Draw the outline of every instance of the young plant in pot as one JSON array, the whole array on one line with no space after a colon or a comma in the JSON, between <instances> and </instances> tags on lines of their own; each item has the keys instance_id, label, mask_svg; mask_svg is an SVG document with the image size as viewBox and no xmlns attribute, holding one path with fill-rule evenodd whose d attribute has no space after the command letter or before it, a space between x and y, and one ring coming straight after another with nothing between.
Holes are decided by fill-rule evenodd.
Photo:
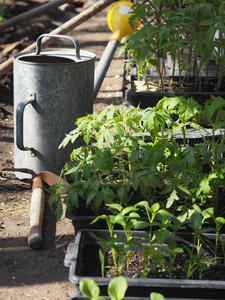
<instances>
[{"instance_id":1,"label":"young plant in pot","mask_svg":"<svg viewBox=\"0 0 225 300\"><path fill-rule=\"evenodd\" d=\"M136 297L126 297L125 294L128 287L127 281L125 277L121 276L114 278L109 282L108 287L108 295L110 296L103 296L105 297L100 296L100 288L93 279L86 278L81 280L79 285L79 289L82 295L83 296L77 296L68 298L68 300L80 300L84 299L89 300L87 299L96 300L123 300L121 299L128 300L137 300L140 298ZM152 293L151 292L150 297L142 298L142 300L165 300L164 296L158 293Z\"/></svg>"},{"instance_id":2,"label":"young plant in pot","mask_svg":"<svg viewBox=\"0 0 225 300\"><path fill-rule=\"evenodd\" d=\"M225 283L224 276L224 263L225 259L224 244L225 236L219 232L225 222L225 218L218 218L214 220L219 226L214 227L204 226L214 215L212 206L202 211L196 204L194 209L190 209L187 214L174 215L167 210L161 208L158 202L150 207L146 200L141 202L132 207L124 208L128 212L123 214L119 205L112 205L119 210L119 214L114 214L113 222L122 225L123 230L109 230L85 229L78 232L75 243L71 243L68 248L64 263L70 269L69 279L77 288L82 280L88 278L93 280L99 285L102 295L106 295L108 285L112 277L126 276L128 284L127 296L140 297L146 297L152 292L162 293L168 299L220 299L224 298ZM148 231L135 231L136 224L141 223L132 215L128 213L135 210L144 207L148 212L150 223L145 225ZM189 233L185 232L188 227Z\"/></svg>"},{"instance_id":3,"label":"young plant in pot","mask_svg":"<svg viewBox=\"0 0 225 300\"><path fill-rule=\"evenodd\" d=\"M69 176L71 182L68 186L67 192L63 199L67 207L67 216L73 220L74 212L76 216L76 222L79 218L79 211L83 211L81 214L80 224L75 228L83 227L82 222L84 222L85 228L97 215L101 214L101 208L105 209L105 204L110 203L122 203L125 207L129 200L132 187L132 183L129 176L132 166L130 162L130 157L133 150L137 148L144 133L141 124L142 110L137 108L117 109L112 105L105 110L94 115L88 115L77 120L75 130L68 134L60 146L64 147L70 142L82 137L87 145L74 150L71 156L71 161L66 164L63 170L63 176ZM62 211L61 200L61 191L65 192L65 184L59 184L51 187L51 194L50 203L57 201L58 203L57 213L60 218ZM84 213L88 219L84 221Z\"/></svg>"},{"instance_id":4,"label":"young plant in pot","mask_svg":"<svg viewBox=\"0 0 225 300\"><path fill-rule=\"evenodd\" d=\"M72 219L76 232L81 228L87 228L92 221L98 216L111 214L110 204L119 204L124 208L130 205L134 205L142 200L147 201L151 206L160 201L162 207L167 209L174 214L178 208L185 214L188 209L192 209L194 205L198 205L202 209L206 206L213 206L216 217L220 215L223 205L224 177L224 154L225 149L223 128L225 123L223 111L224 99L215 96L203 109L195 100L179 97L161 99L157 106L152 108L142 109L131 106L124 108L117 109L112 105L103 111L83 117L77 120L75 129L66 136L61 146L66 146L68 142L72 142L78 138L83 137L86 145L74 150L71 155L71 160L67 163L62 171L62 176L69 182L65 187L65 182L61 181L50 188L51 194L50 203L57 202L57 214L59 219L62 213L62 201L67 205L67 217ZM199 119L206 117L211 127L210 132L199 125ZM190 145L189 130L197 132L196 144ZM106 228L104 219L101 217L103 225L98 222L94 223L97 228ZM147 214L142 213L139 218L146 218ZM212 117L217 113L216 120ZM175 120L174 115L178 116Z\"/></svg>"},{"instance_id":5,"label":"young plant in pot","mask_svg":"<svg viewBox=\"0 0 225 300\"><path fill-rule=\"evenodd\" d=\"M211 94L224 97L225 86L223 80L224 69L225 65L224 46L225 22L224 1L210 1L206 0L202 1L169 1L169 5L165 5L165 1L154 0L151 5L147 4L146 5L137 3L133 5L130 21L133 25L136 18L141 21L141 25L139 29L135 29L131 34L123 38L120 53L127 51L130 58L124 62L128 70L132 65L136 65L137 75L131 75L131 81L128 87L128 93L127 97L131 104L145 108L149 106L155 106L160 99L164 96L171 97L177 95L181 95L187 98L193 96L195 100L202 104L209 99ZM149 22L149 17L155 14L161 17L159 22Z\"/></svg>"}]
</instances>

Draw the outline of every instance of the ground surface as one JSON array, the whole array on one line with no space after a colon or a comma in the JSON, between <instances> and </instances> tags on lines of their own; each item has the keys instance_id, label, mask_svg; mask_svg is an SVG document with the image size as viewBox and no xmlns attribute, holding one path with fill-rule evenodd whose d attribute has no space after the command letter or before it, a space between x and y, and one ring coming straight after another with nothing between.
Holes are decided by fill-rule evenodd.
<instances>
[{"instance_id":1,"label":"ground surface","mask_svg":"<svg viewBox=\"0 0 225 300\"><path fill-rule=\"evenodd\" d=\"M64 299L75 294L74 285L68 281L68 269L64 267L63 262L68 244L74 240L74 229L70 220L64 218L56 223L55 218L46 201L43 225L43 247L39 250L32 250L28 247L27 240L29 231L30 203L31 195L30 186L17 180L13 173L4 171L4 168L12 168L14 161L13 143L14 139L13 106L13 93L12 70L0 78L0 253L0 299ZM41 16L34 18L7 30L0 35L0 59L1 63L34 42L40 34L50 32L77 14L94 2L88 2L81 5L70 3ZM79 40L81 48L96 53L97 57L96 65L103 52L111 34L106 22L107 8L76 28L67 34L73 36ZM118 59L115 55L94 105L94 110L100 110L112 103L122 107L122 94L123 58ZM12 16L30 9L42 1L7 1L7 13Z\"/></svg>"}]
</instances>

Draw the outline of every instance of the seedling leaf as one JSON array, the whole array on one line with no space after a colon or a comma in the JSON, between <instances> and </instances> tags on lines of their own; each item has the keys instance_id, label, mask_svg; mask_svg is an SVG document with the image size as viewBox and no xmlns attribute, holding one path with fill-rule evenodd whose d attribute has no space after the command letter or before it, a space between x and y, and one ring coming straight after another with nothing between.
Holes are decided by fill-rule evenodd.
<instances>
[{"instance_id":1,"label":"seedling leaf","mask_svg":"<svg viewBox=\"0 0 225 300\"><path fill-rule=\"evenodd\" d=\"M124 298L126 290L127 290L128 284L126 278L122 276L120 276L115 278L111 281L110 282L108 286L108 293L112 300L120 300Z\"/></svg>"},{"instance_id":2,"label":"seedling leaf","mask_svg":"<svg viewBox=\"0 0 225 300\"><path fill-rule=\"evenodd\" d=\"M79 286L81 293L85 296L91 299L95 298L93 297L98 297L100 293L100 289L96 283L91 279L82 279Z\"/></svg>"}]
</instances>

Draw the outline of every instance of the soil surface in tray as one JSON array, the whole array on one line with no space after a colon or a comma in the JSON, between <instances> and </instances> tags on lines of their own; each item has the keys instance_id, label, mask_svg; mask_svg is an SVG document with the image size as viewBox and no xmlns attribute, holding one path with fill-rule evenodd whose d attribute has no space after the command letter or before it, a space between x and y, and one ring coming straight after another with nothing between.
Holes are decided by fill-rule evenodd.
<instances>
[{"instance_id":1,"label":"soil surface in tray","mask_svg":"<svg viewBox=\"0 0 225 300\"><path fill-rule=\"evenodd\" d=\"M13 118L14 114L13 101L13 71L11 70L4 75L0 77L0 253L0 299L8 300L29 299L61 300L75 295L74 285L68 281L69 269L63 266L68 244L74 241L74 228L70 219L62 218L57 224L54 214L49 207L46 194L45 208L43 226L43 244L41 249L35 251L28 247L27 240L29 229L30 207L31 192L30 185L19 181L12 172L3 171L7 168L13 168L14 162L14 123ZM44 14L25 21L0 33L0 64L6 60L36 41L39 35L50 32L72 18L95 2L83 1L70 2ZM67 34L76 38L80 43L82 49L96 53L96 64L97 64L109 40L111 33L107 25L107 8L79 26ZM94 111L101 110L112 103L118 106L123 106L122 99L123 57L118 59L116 53L105 78L94 105ZM6 0L7 16L11 17L27 11L41 4L48 2L43 0L25 1Z\"/></svg>"},{"instance_id":2,"label":"soil surface in tray","mask_svg":"<svg viewBox=\"0 0 225 300\"><path fill-rule=\"evenodd\" d=\"M208 80L205 84L203 79L200 90L198 85L195 85L193 80L190 80L190 82L184 81L186 80L181 81L181 85L178 80L174 80L172 84L171 84L170 80L164 80L159 85L159 80L152 80L149 77L148 82L148 89L146 83L142 81L135 80L131 82L131 87L133 92L156 92L175 93L198 92L209 93L216 92L217 84L217 80L211 79ZM224 93L225 89L225 83L223 80L223 83L218 91Z\"/></svg>"},{"instance_id":3,"label":"soil surface in tray","mask_svg":"<svg viewBox=\"0 0 225 300\"><path fill-rule=\"evenodd\" d=\"M131 251L130 256L130 261L129 268L124 267L122 270L121 275L132 278L136 278L141 277L141 274L143 274L145 265L144 258L141 252ZM225 266L223 266L223 262L222 258L218 258L216 265L211 266L209 270L204 273L202 279L207 280L225 280ZM178 254L172 268L172 279L186 279L186 275L185 271L183 267L184 263L189 260L188 256L184 254ZM169 259L166 259L166 263L165 266L158 266L148 272L147 278L164 278L169 279ZM109 266L113 266L113 267L106 271L106 277L112 277L117 276L117 272L115 267L114 267L111 250L109 251L107 261ZM214 262L214 258L209 255L202 255L202 259L205 259L211 262ZM199 271L196 271L190 279L199 279ZM155 262L151 259L148 264L148 269Z\"/></svg>"},{"instance_id":4,"label":"soil surface in tray","mask_svg":"<svg viewBox=\"0 0 225 300\"><path fill-rule=\"evenodd\" d=\"M123 267L121 271L121 275L131 278L140 278L145 271L145 261L143 256L141 252L135 251L130 251L129 258L129 268ZM101 267L98 255L98 251L92 251L90 256L90 249L85 248L84 254L85 268L83 276L101 276ZM213 265L208 270L203 273L202 280L225 280L225 267L223 264L223 260L221 257L217 257L217 262ZM173 265L172 272L172 279L186 279L186 273L183 267L184 263L189 260L189 256L184 253L182 254L178 254ZM165 266L160 266L159 264L153 269L148 271L147 278L160 278L169 279L169 259L166 258ZM109 277L109 278L118 276L118 274L114 264L111 250L108 250L106 254L106 262L105 277ZM214 257L208 254L202 254L201 258L209 261L214 263ZM199 279L200 274L198 269L189 279ZM152 259L147 263L147 269L155 263ZM96 266L96 261L98 263Z\"/></svg>"}]
</instances>

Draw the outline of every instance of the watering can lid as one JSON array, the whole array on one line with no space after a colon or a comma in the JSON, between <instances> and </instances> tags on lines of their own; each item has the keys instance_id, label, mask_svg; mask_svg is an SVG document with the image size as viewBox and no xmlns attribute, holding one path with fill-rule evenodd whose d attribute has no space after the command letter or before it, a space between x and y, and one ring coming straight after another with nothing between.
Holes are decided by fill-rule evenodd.
<instances>
[{"instance_id":1,"label":"watering can lid","mask_svg":"<svg viewBox=\"0 0 225 300\"><path fill-rule=\"evenodd\" d=\"M83 62L95 59L96 55L93 53L88 51L80 50L80 59L76 56L73 48L49 48L42 50L41 54L35 55L35 51L31 51L19 53L14 56L14 62L15 60L22 63L30 64L47 65L70 64L79 63L83 63Z\"/></svg>"},{"instance_id":2,"label":"watering can lid","mask_svg":"<svg viewBox=\"0 0 225 300\"><path fill-rule=\"evenodd\" d=\"M56 64L74 63L74 62L78 63L93 59L97 56L95 54L88 51L81 51L80 48L79 43L74 37L65 35L46 34L42 34L37 38L36 43L37 43L36 52L32 51L28 52L20 53L13 57L17 60L23 61L23 63L47 64L51 65ZM56 38L70 40L73 44L74 48L51 48L42 50L42 45L41 43L43 38L53 39Z\"/></svg>"}]
</instances>

